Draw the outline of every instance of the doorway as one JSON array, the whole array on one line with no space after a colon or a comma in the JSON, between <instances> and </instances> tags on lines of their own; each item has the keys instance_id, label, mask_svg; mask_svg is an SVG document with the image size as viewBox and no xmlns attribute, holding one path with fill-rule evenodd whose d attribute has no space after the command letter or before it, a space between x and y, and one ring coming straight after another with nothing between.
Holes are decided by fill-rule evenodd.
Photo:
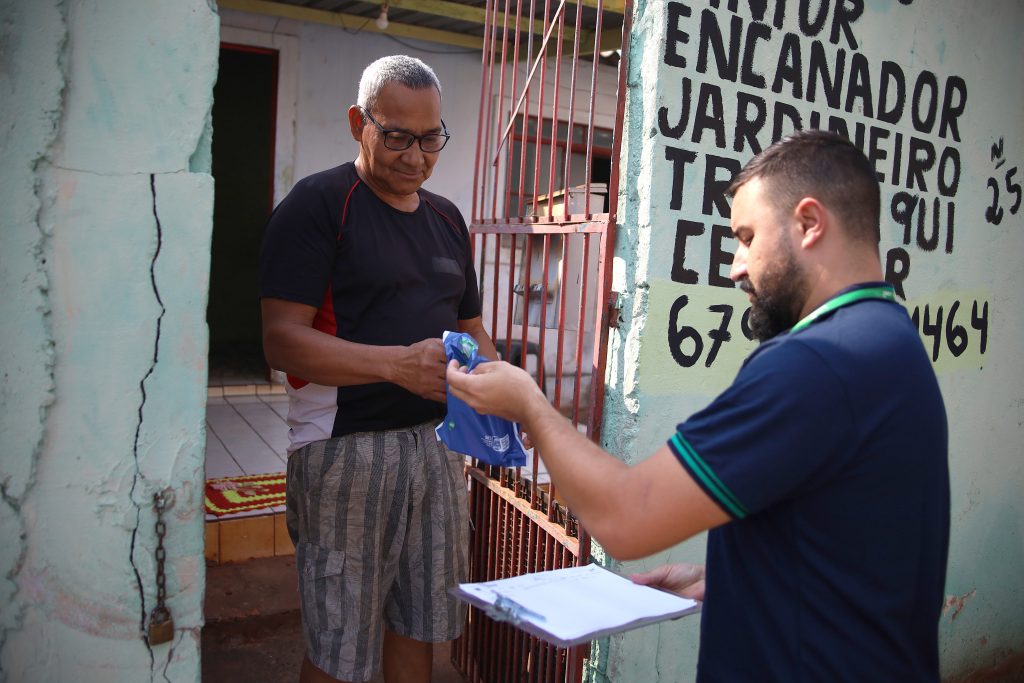
<instances>
[{"instance_id":1,"label":"doorway","mask_svg":"<svg viewBox=\"0 0 1024 683\"><path fill-rule=\"evenodd\" d=\"M214 89L212 163L215 186L214 224L211 254L210 290L207 317L210 335L209 358L209 385L216 386L268 383L269 374L262 351L258 293L260 248L265 223L273 207L274 195L274 158L279 54L275 49L227 43L221 43L219 75Z\"/></svg>"}]
</instances>

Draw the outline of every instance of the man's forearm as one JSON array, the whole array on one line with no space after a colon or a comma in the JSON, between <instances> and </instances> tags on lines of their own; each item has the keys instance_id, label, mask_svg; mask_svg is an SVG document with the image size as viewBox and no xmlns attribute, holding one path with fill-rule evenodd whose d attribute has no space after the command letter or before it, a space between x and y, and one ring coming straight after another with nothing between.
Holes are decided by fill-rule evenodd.
<instances>
[{"instance_id":1,"label":"man's forearm","mask_svg":"<svg viewBox=\"0 0 1024 683\"><path fill-rule=\"evenodd\" d=\"M295 325L283 325L267 331L264 337L264 347L268 362L273 368L310 382L327 386L346 386L393 380L391 370L396 356L404 347L391 346L385 347L359 344L343 340L312 328Z\"/></svg>"},{"instance_id":2,"label":"man's forearm","mask_svg":"<svg viewBox=\"0 0 1024 683\"><path fill-rule=\"evenodd\" d=\"M608 529L616 527L621 519L616 511L617 496L614 484L629 470L627 465L606 452L579 432L574 425L541 397L531 405L523 426L541 456L559 494L592 535L601 540L608 537Z\"/></svg>"}]
</instances>

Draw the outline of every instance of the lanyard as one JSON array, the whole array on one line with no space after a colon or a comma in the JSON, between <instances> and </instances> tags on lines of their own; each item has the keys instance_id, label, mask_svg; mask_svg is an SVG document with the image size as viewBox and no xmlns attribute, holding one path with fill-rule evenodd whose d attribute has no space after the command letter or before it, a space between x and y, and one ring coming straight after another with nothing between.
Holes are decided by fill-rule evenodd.
<instances>
[{"instance_id":1,"label":"lanyard","mask_svg":"<svg viewBox=\"0 0 1024 683\"><path fill-rule=\"evenodd\" d=\"M864 288L848 292L827 301L798 322L791 328L790 333L794 333L807 327L823 316L834 311L857 301L868 299L877 299L891 301L895 301L894 288L890 285Z\"/></svg>"}]
</instances>

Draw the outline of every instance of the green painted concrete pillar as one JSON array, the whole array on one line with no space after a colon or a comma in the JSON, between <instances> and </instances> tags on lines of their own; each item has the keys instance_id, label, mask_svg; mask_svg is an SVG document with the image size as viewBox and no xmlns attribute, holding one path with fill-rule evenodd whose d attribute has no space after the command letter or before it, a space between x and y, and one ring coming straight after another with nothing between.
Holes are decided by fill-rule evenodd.
<instances>
[{"instance_id":1,"label":"green painted concrete pillar","mask_svg":"<svg viewBox=\"0 0 1024 683\"><path fill-rule=\"evenodd\" d=\"M733 248L722 190L735 171L761 149L797 127L838 128L856 140L874 162L882 184L882 264L904 303L919 321L923 342L932 355L948 407L953 507L946 604L940 627L943 676L952 681L1024 653L1024 603L1020 567L1024 565L1024 509L1019 492L1024 482L1024 367L1019 357L1024 337L1024 308L1019 301L1024 245L1024 91L1020 88L1024 48L1019 36L1024 6L1011 0L972 5L956 1L846 2L639 0L635 7L628 83L614 288L622 293L624 324L611 334L604 434L606 448L631 463L659 449L678 424L726 387L753 346L742 330L747 298L727 280ZM593 680L623 683L692 681L696 664L699 618L689 618L602 641L589 675ZM703 536L655 557L620 569L629 571L670 561L703 561Z\"/></svg>"},{"instance_id":2,"label":"green painted concrete pillar","mask_svg":"<svg viewBox=\"0 0 1024 683\"><path fill-rule=\"evenodd\" d=\"M0 320L0 435L0 679L15 681L82 681L198 680L204 578L202 497L207 334L205 322L213 193L209 159L209 115L216 72L219 28L215 7L204 0L84 0L76 2L2 0L0 30L0 230ZM143 636L156 595L154 492L168 491L166 558L167 599L177 628L170 644L151 646Z\"/></svg>"}]
</instances>

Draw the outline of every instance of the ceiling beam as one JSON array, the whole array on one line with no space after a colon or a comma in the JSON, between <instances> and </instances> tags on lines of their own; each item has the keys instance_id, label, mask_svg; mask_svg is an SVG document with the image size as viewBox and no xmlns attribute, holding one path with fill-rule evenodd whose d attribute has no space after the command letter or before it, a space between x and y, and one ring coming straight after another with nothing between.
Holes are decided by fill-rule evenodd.
<instances>
[{"instance_id":1,"label":"ceiling beam","mask_svg":"<svg viewBox=\"0 0 1024 683\"><path fill-rule=\"evenodd\" d=\"M365 17L321 10L265 0L218 0L218 4L227 8L298 19L320 23L325 23L351 28L353 16L357 22L365 22ZM381 5L386 3L391 8L412 11L484 25L487 19L486 9L443 0L363 0L369 4ZM605 11L623 13L623 0L610 0L602 5ZM593 31L581 31L581 43L592 43ZM529 19L520 17L519 31L531 31ZM543 34L542 22L535 21L533 28L534 34ZM597 7L597 0L582 0L584 6ZM344 18L343 23L323 16L327 15ZM382 32L374 25L373 29L365 27L372 32ZM497 19L500 23L503 19L503 13L499 13ZM568 0L567 4L571 5L574 0ZM570 36L564 40L572 41ZM419 28L404 25L408 28Z\"/></svg>"},{"instance_id":2,"label":"ceiling beam","mask_svg":"<svg viewBox=\"0 0 1024 683\"><path fill-rule=\"evenodd\" d=\"M441 0L388 0L389 6L442 16L447 16L468 21L476 21L483 24L483 19L472 18L478 13L482 17L485 13L484 9L458 3ZM611 12L622 15L624 10L624 0L606 0L601 4L604 11ZM582 0L583 6L594 9L598 6L598 0ZM367 2L375 4L383 4L384 0L362 0ZM567 5L575 4L576 0L568 0ZM510 14L514 14L514 10L510 8ZM527 0L523 0L525 5Z\"/></svg>"},{"instance_id":3,"label":"ceiling beam","mask_svg":"<svg viewBox=\"0 0 1024 683\"><path fill-rule=\"evenodd\" d=\"M350 30L391 35L428 41L472 49L483 49L483 39L459 33L415 26L392 21L385 30L379 29L373 20L362 16L304 7L266 0L218 0L218 5L222 8L328 25ZM389 7L432 14L463 21L484 24L486 20L486 10L443 0L388 0ZM621 46L621 29L602 31L601 51L617 49ZM583 30L580 35L581 57L593 54L593 31ZM530 31L529 19L520 19L520 31ZM542 22L535 22L533 32L542 36L543 28ZM622 0L614 0L604 6L608 10L617 1L620 12L622 7ZM571 51L572 35L566 35L563 39ZM597 0L583 0L585 5L596 6ZM363 0L368 3L383 4L385 0ZM499 22L504 18L499 15Z\"/></svg>"},{"instance_id":4,"label":"ceiling beam","mask_svg":"<svg viewBox=\"0 0 1024 683\"><path fill-rule=\"evenodd\" d=\"M483 40L477 37L453 32L419 27L391 21L383 31L376 26L374 19L356 15L313 9L264 0L217 0L219 8L237 10L295 20L328 25L361 32L385 34L480 50L483 48Z\"/></svg>"}]
</instances>

